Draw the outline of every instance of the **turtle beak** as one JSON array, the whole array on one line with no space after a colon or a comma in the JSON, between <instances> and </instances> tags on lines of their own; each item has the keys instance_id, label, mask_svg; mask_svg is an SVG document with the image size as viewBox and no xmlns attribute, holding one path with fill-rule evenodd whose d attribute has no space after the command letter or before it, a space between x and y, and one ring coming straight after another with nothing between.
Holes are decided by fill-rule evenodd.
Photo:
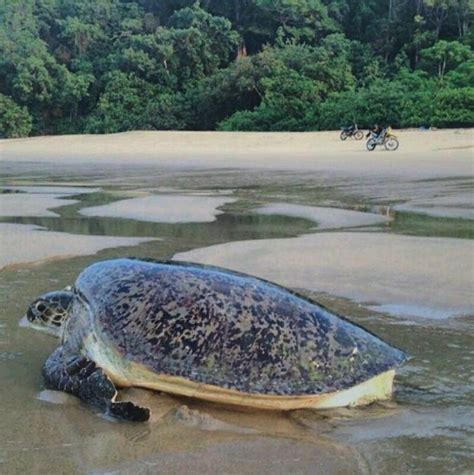
<instances>
[{"instance_id":1,"label":"turtle beak","mask_svg":"<svg viewBox=\"0 0 474 475\"><path fill-rule=\"evenodd\" d=\"M28 318L27 317L26 313L20 320L18 324L20 325L18 326L25 328L32 327L32 325Z\"/></svg>"},{"instance_id":2,"label":"turtle beak","mask_svg":"<svg viewBox=\"0 0 474 475\"><path fill-rule=\"evenodd\" d=\"M19 321L18 324L20 327L25 328L36 330L49 334L53 336L58 337L58 333L50 328L47 327L43 325L37 324L31 321L30 320L27 316L28 315L24 315Z\"/></svg>"}]
</instances>

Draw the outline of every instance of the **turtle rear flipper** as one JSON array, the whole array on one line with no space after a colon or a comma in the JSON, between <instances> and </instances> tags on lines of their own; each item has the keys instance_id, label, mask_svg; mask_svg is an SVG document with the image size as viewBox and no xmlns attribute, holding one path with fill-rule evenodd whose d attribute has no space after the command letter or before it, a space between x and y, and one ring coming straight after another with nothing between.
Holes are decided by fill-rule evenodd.
<instances>
[{"instance_id":1,"label":"turtle rear flipper","mask_svg":"<svg viewBox=\"0 0 474 475\"><path fill-rule=\"evenodd\" d=\"M43 376L47 388L66 392L77 397L86 403L98 409L106 415L125 420L139 422L147 421L149 417L149 409L140 407L130 402L115 402L117 391L113 383L101 368L97 367L94 362L78 354L71 353L59 346L48 358L43 368Z\"/></svg>"}]
</instances>

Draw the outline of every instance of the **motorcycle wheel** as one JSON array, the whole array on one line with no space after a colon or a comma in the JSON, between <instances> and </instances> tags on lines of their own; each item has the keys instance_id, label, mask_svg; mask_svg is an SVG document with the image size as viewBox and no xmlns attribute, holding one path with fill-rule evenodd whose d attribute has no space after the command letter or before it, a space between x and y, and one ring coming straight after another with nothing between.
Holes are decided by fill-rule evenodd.
<instances>
[{"instance_id":1,"label":"motorcycle wheel","mask_svg":"<svg viewBox=\"0 0 474 475\"><path fill-rule=\"evenodd\" d=\"M376 147L377 144L375 140L376 139L370 138L367 142L366 146L369 151L373 151Z\"/></svg>"},{"instance_id":2,"label":"motorcycle wheel","mask_svg":"<svg viewBox=\"0 0 474 475\"><path fill-rule=\"evenodd\" d=\"M398 149L399 145L399 144L398 140L394 137L390 137L384 142L384 146L387 151L394 151Z\"/></svg>"},{"instance_id":3,"label":"motorcycle wheel","mask_svg":"<svg viewBox=\"0 0 474 475\"><path fill-rule=\"evenodd\" d=\"M344 131L342 131L340 135L340 139L343 141L345 141L347 138L347 133Z\"/></svg>"},{"instance_id":4,"label":"motorcycle wheel","mask_svg":"<svg viewBox=\"0 0 474 475\"><path fill-rule=\"evenodd\" d=\"M360 130L358 130L354 135L355 139L358 140L362 140L364 136L364 133Z\"/></svg>"}]
</instances>

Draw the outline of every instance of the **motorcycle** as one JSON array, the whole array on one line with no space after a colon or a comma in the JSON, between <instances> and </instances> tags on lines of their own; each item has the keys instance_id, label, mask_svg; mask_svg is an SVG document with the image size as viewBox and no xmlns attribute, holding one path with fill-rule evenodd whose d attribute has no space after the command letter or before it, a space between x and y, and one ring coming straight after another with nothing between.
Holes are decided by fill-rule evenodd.
<instances>
[{"instance_id":1,"label":"motorcycle","mask_svg":"<svg viewBox=\"0 0 474 475\"><path fill-rule=\"evenodd\" d=\"M361 140L363 138L364 134L362 130L358 129L357 125L352 125L352 126L341 128L340 138L343 142L344 141L349 137L353 137L357 140Z\"/></svg>"},{"instance_id":2,"label":"motorcycle","mask_svg":"<svg viewBox=\"0 0 474 475\"><path fill-rule=\"evenodd\" d=\"M368 140L366 146L369 151L373 151L378 145L383 145L387 151L393 151L397 150L399 146L399 142L397 136L392 133L391 128L387 128L387 129L378 135L373 132L372 131L371 136Z\"/></svg>"}]
</instances>

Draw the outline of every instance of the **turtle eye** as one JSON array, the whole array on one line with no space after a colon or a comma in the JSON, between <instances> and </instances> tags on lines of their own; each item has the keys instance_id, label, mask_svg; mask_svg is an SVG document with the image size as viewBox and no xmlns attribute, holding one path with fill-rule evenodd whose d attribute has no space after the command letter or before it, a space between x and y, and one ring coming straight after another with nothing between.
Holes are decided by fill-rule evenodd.
<instances>
[{"instance_id":1,"label":"turtle eye","mask_svg":"<svg viewBox=\"0 0 474 475\"><path fill-rule=\"evenodd\" d=\"M40 302L36 304L36 308L38 311L42 313L43 312L46 310L46 305L45 307L44 303Z\"/></svg>"}]
</instances>

